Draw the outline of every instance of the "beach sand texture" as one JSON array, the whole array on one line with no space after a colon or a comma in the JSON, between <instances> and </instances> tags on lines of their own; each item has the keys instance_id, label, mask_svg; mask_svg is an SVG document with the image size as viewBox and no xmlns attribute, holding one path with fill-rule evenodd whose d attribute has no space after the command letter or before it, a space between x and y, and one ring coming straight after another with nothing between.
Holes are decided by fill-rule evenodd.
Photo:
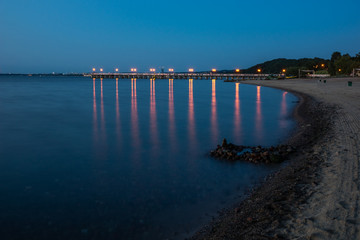
<instances>
[{"instance_id":1,"label":"beach sand texture","mask_svg":"<svg viewBox=\"0 0 360 240\"><path fill-rule=\"evenodd\" d=\"M313 146L313 155L320 155L324 160L320 167L319 175L320 179L319 184L309 189L310 193L310 197L302 207L301 211L289 219L279 231L283 235L291 238L308 239L360 239L360 217L359 219L360 192L359 165L360 155L360 79L327 79L326 83L322 80L295 80L273 81L265 81L251 82L254 84L259 84L263 86L276 87L292 90L304 93L313 97L318 101L337 106L334 115L333 130L328 133ZM348 86L348 81L352 81L352 86Z\"/></svg>"}]
</instances>

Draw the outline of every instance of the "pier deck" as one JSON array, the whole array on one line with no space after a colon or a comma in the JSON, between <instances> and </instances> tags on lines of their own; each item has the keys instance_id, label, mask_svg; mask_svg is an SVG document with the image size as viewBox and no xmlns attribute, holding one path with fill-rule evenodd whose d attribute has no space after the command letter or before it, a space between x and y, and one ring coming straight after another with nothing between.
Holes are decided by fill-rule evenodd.
<instances>
[{"instance_id":1,"label":"pier deck","mask_svg":"<svg viewBox=\"0 0 360 240\"><path fill-rule=\"evenodd\" d=\"M140 79L154 79L152 78L159 79L213 79L236 80L262 80L269 79L269 77L277 77L277 74L251 74L221 73L92 73L90 76L93 78L108 78L129 79L133 78Z\"/></svg>"}]
</instances>

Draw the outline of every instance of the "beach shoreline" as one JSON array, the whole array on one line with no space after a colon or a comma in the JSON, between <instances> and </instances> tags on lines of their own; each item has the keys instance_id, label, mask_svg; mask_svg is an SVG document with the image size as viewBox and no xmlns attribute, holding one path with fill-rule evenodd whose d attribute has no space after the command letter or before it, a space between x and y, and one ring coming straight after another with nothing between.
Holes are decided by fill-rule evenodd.
<instances>
[{"instance_id":1,"label":"beach shoreline","mask_svg":"<svg viewBox=\"0 0 360 240\"><path fill-rule=\"evenodd\" d=\"M351 116L353 112L358 117L359 108L354 111L350 111L357 103L353 100L360 99L359 90L360 78L342 79L327 79L327 83L316 80L301 79L287 80L257 81L246 81L242 83L276 88L291 92L299 97L300 101L294 111L294 116L298 124L297 130L286 143L296 147L297 151L291 157L281 170L271 176L261 185L252 192L248 198L231 208L225 210L223 214L196 233L191 239L332 239L350 239L357 238L359 233L357 225L357 203L359 199L354 186L347 189L345 196L339 196L339 182L346 184L346 180L357 180L357 175L354 170L352 175L345 171L349 167L339 168L338 164L343 164L343 152L338 149L347 149L346 154L351 153L350 162L358 162L359 158L358 148L354 147L349 151L342 140L338 139L337 145L333 146L335 137L344 137L351 136L356 145L359 140L350 134L357 132L352 129L344 135L339 133L339 128L347 123L341 117ZM356 207L351 207L352 203L341 198L351 195L356 201ZM352 87L347 86L347 81L355 81ZM360 118L352 118L356 123L360 123ZM334 177L334 171L338 172L339 178ZM328 184L333 186L330 193ZM354 124L355 128L359 128L360 124ZM344 209L340 213L338 205ZM360 186L356 181L355 185ZM348 104L352 106L343 106ZM333 159L337 160L336 164Z\"/></svg>"}]
</instances>

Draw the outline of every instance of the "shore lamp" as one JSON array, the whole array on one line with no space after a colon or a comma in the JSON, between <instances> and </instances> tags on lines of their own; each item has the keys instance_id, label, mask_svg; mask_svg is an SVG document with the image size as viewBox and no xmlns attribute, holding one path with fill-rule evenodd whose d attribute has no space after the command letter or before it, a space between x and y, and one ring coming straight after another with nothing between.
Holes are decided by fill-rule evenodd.
<instances>
[{"instance_id":1,"label":"shore lamp","mask_svg":"<svg viewBox=\"0 0 360 240\"><path fill-rule=\"evenodd\" d=\"M238 73L240 72L240 69L236 69L235 72Z\"/></svg>"},{"instance_id":2,"label":"shore lamp","mask_svg":"<svg viewBox=\"0 0 360 240\"><path fill-rule=\"evenodd\" d=\"M192 72L194 72L194 70L195 69L191 68L187 71Z\"/></svg>"},{"instance_id":3,"label":"shore lamp","mask_svg":"<svg viewBox=\"0 0 360 240\"><path fill-rule=\"evenodd\" d=\"M261 73L262 70L259 68L257 70L258 73Z\"/></svg>"}]
</instances>

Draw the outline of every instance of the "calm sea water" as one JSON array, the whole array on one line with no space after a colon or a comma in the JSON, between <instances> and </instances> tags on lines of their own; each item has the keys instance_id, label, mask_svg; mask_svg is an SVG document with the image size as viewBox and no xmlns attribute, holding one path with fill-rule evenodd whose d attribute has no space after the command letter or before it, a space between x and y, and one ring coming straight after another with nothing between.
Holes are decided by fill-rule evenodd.
<instances>
[{"instance_id":1,"label":"calm sea water","mask_svg":"<svg viewBox=\"0 0 360 240\"><path fill-rule=\"evenodd\" d=\"M290 117L297 98L292 94L275 89L211 80L128 80L78 78L58 77L0 77L0 239L164 239L181 238L215 216L217 211L244 196L245 192L279 166L255 165L243 162L229 163L210 158L207 154L225 137L232 143L247 145L276 145L287 137L296 124Z\"/></svg>"}]
</instances>

